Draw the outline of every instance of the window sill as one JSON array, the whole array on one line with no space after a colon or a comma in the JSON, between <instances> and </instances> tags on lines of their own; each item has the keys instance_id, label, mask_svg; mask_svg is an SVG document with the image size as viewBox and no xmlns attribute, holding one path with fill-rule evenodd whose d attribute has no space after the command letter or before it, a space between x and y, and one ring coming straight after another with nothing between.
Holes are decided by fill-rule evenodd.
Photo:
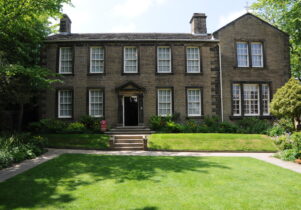
<instances>
[{"instance_id":1,"label":"window sill","mask_svg":"<svg viewBox=\"0 0 301 210\"><path fill-rule=\"evenodd\" d=\"M135 73L128 73L122 72L122 75L140 75L140 73L139 72Z\"/></svg>"},{"instance_id":2,"label":"window sill","mask_svg":"<svg viewBox=\"0 0 301 210\"><path fill-rule=\"evenodd\" d=\"M187 120L192 119L204 119L204 116L186 116L186 118Z\"/></svg>"},{"instance_id":3,"label":"window sill","mask_svg":"<svg viewBox=\"0 0 301 210\"><path fill-rule=\"evenodd\" d=\"M163 75L173 75L173 72L165 73L156 72L156 75L160 76Z\"/></svg>"},{"instance_id":4,"label":"window sill","mask_svg":"<svg viewBox=\"0 0 301 210\"><path fill-rule=\"evenodd\" d=\"M256 70L254 71L259 70L265 70L268 68L264 67L242 67L234 66L234 69L241 70Z\"/></svg>"},{"instance_id":5,"label":"window sill","mask_svg":"<svg viewBox=\"0 0 301 210\"><path fill-rule=\"evenodd\" d=\"M58 73L58 75L65 76L74 76L74 73L68 74Z\"/></svg>"},{"instance_id":6,"label":"window sill","mask_svg":"<svg viewBox=\"0 0 301 210\"><path fill-rule=\"evenodd\" d=\"M185 75L188 76L202 75L203 75L203 72L193 73L185 72Z\"/></svg>"}]
</instances>

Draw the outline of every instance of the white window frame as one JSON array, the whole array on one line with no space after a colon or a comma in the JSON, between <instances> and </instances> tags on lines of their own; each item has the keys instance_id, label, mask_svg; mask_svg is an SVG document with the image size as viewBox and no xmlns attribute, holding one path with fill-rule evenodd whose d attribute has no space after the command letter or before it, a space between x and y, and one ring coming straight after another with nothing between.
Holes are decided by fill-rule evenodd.
<instances>
[{"instance_id":1,"label":"white window frame","mask_svg":"<svg viewBox=\"0 0 301 210\"><path fill-rule=\"evenodd\" d=\"M60 47L59 50L59 74L73 74L73 55L74 51L73 53L72 47ZM71 50L71 59L65 61L69 61L70 62L71 60L71 71L69 72L63 72L61 71L62 65L62 60L63 62L62 57L62 49L66 49L67 48Z\"/></svg>"},{"instance_id":2,"label":"white window frame","mask_svg":"<svg viewBox=\"0 0 301 210\"><path fill-rule=\"evenodd\" d=\"M257 68L262 68L264 66L263 61L264 63L263 56L263 46L262 42L251 42L251 49L252 63L252 67ZM253 44L260 44L261 48L261 53L259 54L253 54ZM257 66L255 66L253 62L254 62L253 56L261 56L261 65Z\"/></svg>"},{"instance_id":3,"label":"white window frame","mask_svg":"<svg viewBox=\"0 0 301 210\"><path fill-rule=\"evenodd\" d=\"M187 96L186 95L187 99L187 116L190 117L198 117L202 116L202 92L201 88L187 88L186 92ZM192 91L190 90L195 90L199 91L199 100L198 102L194 101L193 102L189 101L189 91ZM190 114L189 112L190 104L194 104L192 103L196 104L199 103L199 113L197 114Z\"/></svg>"},{"instance_id":4,"label":"white window frame","mask_svg":"<svg viewBox=\"0 0 301 210\"><path fill-rule=\"evenodd\" d=\"M158 46L157 49L157 73L164 74L168 74L172 73L172 69L171 56L171 47L169 46ZM169 56L168 60L164 59L161 59L160 56L160 52L159 54L160 49L169 49ZM169 61L169 71L160 71L160 61Z\"/></svg>"},{"instance_id":5,"label":"white window frame","mask_svg":"<svg viewBox=\"0 0 301 210\"><path fill-rule=\"evenodd\" d=\"M243 68L247 68L250 67L249 54L249 46L248 42L247 42L240 41L236 42L236 57L237 67ZM238 51L238 44L245 44L247 47L247 54L240 55ZM239 56L246 56L247 62L248 63L244 66L241 66L239 63Z\"/></svg>"},{"instance_id":6,"label":"white window frame","mask_svg":"<svg viewBox=\"0 0 301 210\"><path fill-rule=\"evenodd\" d=\"M73 112L73 91L71 90L65 89L67 90L58 90L58 95L57 93L58 97L58 118L72 118ZM61 93L64 91L70 91L71 93L71 102L69 103L65 103L63 104L71 105L71 114L69 115L61 115Z\"/></svg>"},{"instance_id":7,"label":"white window frame","mask_svg":"<svg viewBox=\"0 0 301 210\"><path fill-rule=\"evenodd\" d=\"M243 106L244 112L244 116L260 116L260 89L259 84L243 84L243 89L244 93L243 91L244 97ZM251 112L252 110L251 106L252 102L252 101L256 101L256 99L246 99L245 94L246 89L251 86L256 86L257 88L257 99L258 113L248 113L246 115L245 109L245 105L246 101L249 101L250 102L248 106L249 106L249 111Z\"/></svg>"},{"instance_id":8,"label":"white window frame","mask_svg":"<svg viewBox=\"0 0 301 210\"><path fill-rule=\"evenodd\" d=\"M172 88L158 88L157 91L157 112L158 116L164 116L162 117L171 116L173 113L173 92ZM159 94L160 90L166 90L170 91L170 104L169 108L170 110L170 114L160 114L160 104L164 103L167 104L169 103L165 102L160 102L160 96Z\"/></svg>"},{"instance_id":9,"label":"white window frame","mask_svg":"<svg viewBox=\"0 0 301 210\"><path fill-rule=\"evenodd\" d=\"M241 109L241 85L239 84L233 84L232 87L232 110L233 116L241 116L241 112L242 114ZM235 100L238 101L239 111L238 109L239 113L234 113L234 109L233 104ZM238 87L238 98L236 99L234 99L234 87Z\"/></svg>"},{"instance_id":10,"label":"white window frame","mask_svg":"<svg viewBox=\"0 0 301 210\"><path fill-rule=\"evenodd\" d=\"M98 46L93 46L91 47L90 48L90 66L89 73L92 74L103 74L104 72L104 61L105 63L104 59L105 55L104 47ZM92 67L93 61L101 61L99 62L103 64L100 64L100 68L103 69L99 72L92 72ZM97 49L98 48L102 50L102 53L101 52L100 55L102 54L102 57L103 58L97 59L93 59L93 49Z\"/></svg>"},{"instance_id":11,"label":"white window frame","mask_svg":"<svg viewBox=\"0 0 301 210\"><path fill-rule=\"evenodd\" d=\"M123 56L124 54L123 59L123 73L130 74L137 74L138 72L138 51L137 47L133 46L125 46L123 50L124 50L123 53L124 51ZM126 71L126 61L135 61L135 68L136 66L135 70L136 68L135 72L130 72ZM136 51L136 59L126 59L126 50L128 49L135 49Z\"/></svg>"},{"instance_id":12,"label":"white window frame","mask_svg":"<svg viewBox=\"0 0 301 210\"><path fill-rule=\"evenodd\" d=\"M88 100L89 114L90 116L98 118L103 117L104 113L104 93L103 89L89 89L88 95L89 93ZM95 104L99 104L100 105L101 103L102 109L102 113L99 115L92 115L92 108L91 95L91 91L100 91L102 99L103 100L99 103L95 103Z\"/></svg>"},{"instance_id":13,"label":"white window frame","mask_svg":"<svg viewBox=\"0 0 301 210\"><path fill-rule=\"evenodd\" d=\"M263 113L261 113L265 116L269 116L270 114L270 106L269 108L270 102L270 88L269 84L262 84L262 103L263 111L262 109ZM267 87L267 98L264 98L264 86ZM264 101L268 102L267 103L267 108L268 112L264 112Z\"/></svg>"},{"instance_id":14,"label":"white window frame","mask_svg":"<svg viewBox=\"0 0 301 210\"><path fill-rule=\"evenodd\" d=\"M200 49L201 48L197 47L189 46L191 47L187 47L186 50L186 65L187 73L191 73L191 74L195 73L199 73L201 72L200 68L201 70L200 65ZM198 63L198 70L196 71L189 71L189 61L197 61ZM197 58L193 59L189 58L189 49L197 49L198 55L197 53Z\"/></svg>"}]
</instances>

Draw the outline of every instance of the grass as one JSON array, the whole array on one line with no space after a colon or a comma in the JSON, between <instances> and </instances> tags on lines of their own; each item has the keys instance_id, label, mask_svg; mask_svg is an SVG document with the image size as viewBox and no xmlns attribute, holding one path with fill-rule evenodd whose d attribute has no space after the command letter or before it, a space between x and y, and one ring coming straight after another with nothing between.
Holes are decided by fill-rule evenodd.
<instances>
[{"instance_id":1,"label":"grass","mask_svg":"<svg viewBox=\"0 0 301 210\"><path fill-rule=\"evenodd\" d=\"M270 138L264 135L254 134L232 134L210 133L202 133L200 134L154 134L149 137L148 148L154 150L180 150L203 151L244 151L251 152L255 151L268 152L273 152L278 150Z\"/></svg>"},{"instance_id":2,"label":"grass","mask_svg":"<svg viewBox=\"0 0 301 210\"><path fill-rule=\"evenodd\" d=\"M226 157L154 157L132 156L111 156L89 155L66 154L38 166L5 182L0 183L0 209L147 209L151 210L164 209L279 209L291 210L300 209L301 199L300 195L301 183L301 175L297 173L252 158Z\"/></svg>"},{"instance_id":3,"label":"grass","mask_svg":"<svg viewBox=\"0 0 301 210\"><path fill-rule=\"evenodd\" d=\"M109 136L102 134L49 134L45 135L42 135L48 139L48 145L49 147L60 148L64 148L85 149L108 149L109 147Z\"/></svg>"}]
</instances>

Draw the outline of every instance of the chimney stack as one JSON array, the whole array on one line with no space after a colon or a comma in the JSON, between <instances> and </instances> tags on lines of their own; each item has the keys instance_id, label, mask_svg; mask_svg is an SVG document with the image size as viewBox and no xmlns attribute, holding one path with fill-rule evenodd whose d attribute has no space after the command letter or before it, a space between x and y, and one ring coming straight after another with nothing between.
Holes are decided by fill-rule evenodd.
<instances>
[{"instance_id":1,"label":"chimney stack","mask_svg":"<svg viewBox=\"0 0 301 210\"><path fill-rule=\"evenodd\" d=\"M63 16L60 20L60 25L59 32L62 34L70 34L71 32L71 23L72 23L69 17L67 16L69 15L63 14Z\"/></svg>"},{"instance_id":2,"label":"chimney stack","mask_svg":"<svg viewBox=\"0 0 301 210\"><path fill-rule=\"evenodd\" d=\"M191 26L191 30L192 34L207 34L206 21L207 15L206 17L205 13L194 13L190 21Z\"/></svg>"}]
</instances>

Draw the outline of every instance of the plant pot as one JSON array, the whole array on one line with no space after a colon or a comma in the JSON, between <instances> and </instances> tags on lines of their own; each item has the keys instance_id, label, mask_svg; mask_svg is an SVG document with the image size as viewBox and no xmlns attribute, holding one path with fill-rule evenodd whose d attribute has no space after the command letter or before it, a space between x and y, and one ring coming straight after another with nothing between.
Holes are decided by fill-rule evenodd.
<instances>
[{"instance_id":1,"label":"plant pot","mask_svg":"<svg viewBox=\"0 0 301 210\"><path fill-rule=\"evenodd\" d=\"M299 164L301 164L301 159L296 159L295 162Z\"/></svg>"}]
</instances>

